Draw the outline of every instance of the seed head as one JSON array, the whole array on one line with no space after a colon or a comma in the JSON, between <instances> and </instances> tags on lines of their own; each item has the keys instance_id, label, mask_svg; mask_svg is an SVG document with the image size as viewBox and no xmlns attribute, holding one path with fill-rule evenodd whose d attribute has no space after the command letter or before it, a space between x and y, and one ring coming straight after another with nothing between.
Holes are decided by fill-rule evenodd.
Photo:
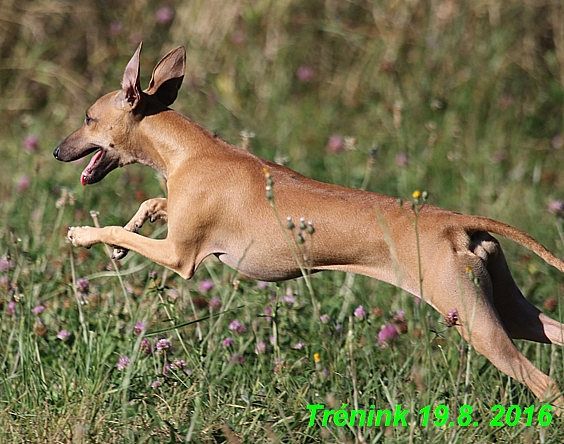
<instances>
[{"instance_id":1,"label":"seed head","mask_svg":"<svg viewBox=\"0 0 564 444\"><path fill-rule=\"evenodd\" d=\"M287 219L287 224L286 226L288 230L293 230L295 227L295 225L292 220L290 216L288 216Z\"/></svg>"},{"instance_id":2,"label":"seed head","mask_svg":"<svg viewBox=\"0 0 564 444\"><path fill-rule=\"evenodd\" d=\"M315 231L315 230L311 221L308 221L307 231L311 236Z\"/></svg>"}]
</instances>

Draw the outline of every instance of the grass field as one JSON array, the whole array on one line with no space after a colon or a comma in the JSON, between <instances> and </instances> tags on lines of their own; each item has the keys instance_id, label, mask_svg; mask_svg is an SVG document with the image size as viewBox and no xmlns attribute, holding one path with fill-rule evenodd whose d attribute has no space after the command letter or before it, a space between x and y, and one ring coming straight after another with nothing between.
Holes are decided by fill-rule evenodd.
<instances>
[{"instance_id":1,"label":"grass field","mask_svg":"<svg viewBox=\"0 0 564 444\"><path fill-rule=\"evenodd\" d=\"M524 386L506 377L470 348L440 315L394 287L364 277L327 272L300 279L276 284L248 280L213 259L207 260L189 282L132 253L117 265L101 245L88 250L73 248L66 240L67 226L95 224L90 211L98 211L101 225L124 225L145 198L165 195L155 172L136 165L111 173L102 183L82 188L79 178L84 164L60 164L51 153L61 140L80 125L86 108L101 94L118 88L125 65L142 39L142 84L146 86L153 66L164 53L180 44L187 46L187 75L174 107L226 140L320 180L411 199L415 190L428 191L430 203L461 212L486 215L525 230L559 256L564 257L563 207L564 189L564 9L560 0L457 2L452 0L389 2L361 0L203 1L128 1L0 0L0 384L0 443L315 442L378 443L563 443L564 423L557 417L543 426L542 405ZM522 248L502 241L514 276L527 298L557 319L564 319L562 275ZM337 411L396 409L409 409L405 425L343 425ZM564 384L564 358L559 347L518 342L519 347L537 366ZM337 412L325 425L319 412L311 426L309 405L322 405ZM158 223L144 227L143 235L165 237L166 225ZM496 406L521 408L495 425ZM471 422L458 413L466 411L472 409ZM424 410L428 406L429 422L422 426Z\"/></svg>"}]
</instances>

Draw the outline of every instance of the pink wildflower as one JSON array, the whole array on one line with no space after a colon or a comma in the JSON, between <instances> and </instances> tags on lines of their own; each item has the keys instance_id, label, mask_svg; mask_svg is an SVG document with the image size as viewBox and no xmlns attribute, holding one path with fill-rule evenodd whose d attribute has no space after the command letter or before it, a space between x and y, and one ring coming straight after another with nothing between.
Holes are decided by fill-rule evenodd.
<instances>
[{"instance_id":1,"label":"pink wildflower","mask_svg":"<svg viewBox=\"0 0 564 444\"><path fill-rule=\"evenodd\" d=\"M399 335L396 329L393 325L389 324L386 324L379 333L378 336L378 343L382 345L386 345L393 341L397 339Z\"/></svg>"},{"instance_id":2,"label":"pink wildflower","mask_svg":"<svg viewBox=\"0 0 564 444\"><path fill-rule=\"evenodd\" d=\"M79 291L86 292L89 290L89 281L85 278L79 278L78 280L77 278L76 284Z\"/></svg>"},{"instance_id":3,"label":"pink wildflower","mask_svg":"<svg viewBox=\"0 0 564 444\"><path fill-rule=\"evenodd\" d=\"M23 174L18 180L16 186L17 191L21 193L22 192L26 191L29 187L31 183L31 179L28 174Z\"/></svg>"},{"instance_id":4,"label":"pink wildflower","mask_svg":"<svg viewBox=\"0 0 564 444\"><path fill-rule=\"evenodd\" d=\"M444 317L446 326L449 327L457 326L459 318L458 317L458 313L456 309L453 309Z\"/></svg>"},{"instance_id":5,"label":"pink wildflower","mask_svg":"<svg viewBox=\"0 0 564 444\"><path fill-rule=\"evenodd\" d=\"M564 213L564 201L560 200L561 199L556 199L549 204L547 208L548 212L558 215L563 215Z\"/></svg>"},{"instance_id":6,"label":"pink wildflower","mask_svg":"<svg viewBox=\"0 0 564 444\"><path fill-rule=\"evenodd\" d=\"M140 351L146 355L152 354L153 348L147 338L143 338L141 341L140 346Z\"/></svg>"},{"instance_id":7,"label":"pink wildflower","mask_svg":"<svg viewBox=\"0 0 564 444\"><path fill-rule=\"evenodd\" d=\"M204 280L202 281L201 281L199 286L199 290L201 293L205 293L209 291L214 288L214 284L213 281L209 280Z\"/></svg>"},{"instance_id":8,"label":"pink wildflower","mask_svg":"<svg viewBox=\"0 0 564 444\"><path fill-rule=\"evenodd\" d=\"M292 293L288 293L282 297L281 301L289 305L294 305L296 302L294 295Z\"/></svg>"},{"instance_id":9,"label":"pink wildflower","mask_svg":"<svg viewBox=\"0 0 564 444\"><path fill-rule=\"evenodd\" d=\"M313 81L314 77L314 72L312 68L310 66L306 65L301 65L296 72L296 75L298 79L302 82L309 82Z\"/></svg>"},{"instance_id":10,"label":"pink wildflower","mask_svg":"<svg viewBox=\"0 0 564 444\"><path fill-rule=\"evenodd\" d=\"M261 340L257 342L257 345L254 351L256 355L257 354L263 354L267 352L267 346L265 342Z\"/></svg>"},{"instance_id":11,"label":"pink wildflower","mask_svg":"<svg viewBox=\"0 0 564 444\"><path fill-rule=\"evenodd\" d=\"M63 342L67 340L68 340L71 335L71 333L66 330L62 329L57 335L57 338L63 341Z\"/></svg>"},{"instance_id":12,"label":"pink wildflower","mask_svg":"<svg viewBox=\"0 0 564 444\"><path fill-rule=\"evenodd\" d=\"M156 22L161 24L165 24L173 20L174 16L174 11L169 7L165 6L158 9L155 14L155 18Z\"/></svg>"},{"instance_id":13,"label":"pink wildflower","mask_svg":"<svg viewBox=\"0 0 564 444\"><path fill-rule=\"evenodd\" d=\"M186 362L183 360L176 358L175 358L173 362L170 367L172 368L170 369L182 369L186 367Z\"/></svg>"},{"instance_id":14,"label":"pink wildflower","mask_svg":"<svg viewBox=\"0 0 564 444\"><path fill-rule=\"evenodd\" d=\"M344 139L341 135L335 134L330 137L328 142L326 146L326 152L329 154L337 154L343 152L345 149L345 143Z\"/></svg>"},{"instance_id":15,"label":"pink wildflower","mask_svg":"<svg viewBox=\"0 0 564 444\"><path fill-rule=\"evenodd\" d=\"M229 361L230 363L236 360L237 364L242 365L244 362L244 357L236 353L234 353L234 354L230 356Z\"/></svg>"},{"instance_id":16,"label":"pink wildflower","mask_svg":"<svg viewBox=\"0 0 564 444\"><path fill-rule=\"evenodd\" d=\"M40 305L35 307L31 310L32 314L37 315L38 315L44 312L45 308L43 305Z\"/></svg>"},{"instance_id":17,"label":"pink wildflower","mask_svg":"<svg viewBox=\"0 0 564 444\"><path fill-rule=\"evenodd\" d=\"M10 300L7 305L6 308L6 315L8 316L12 316L16 314L16 302L12 300Z\"/></svg>"},{"instance_id":18,"label":"pink wildflower","mask_svg":"<svg viewBox=\"0 0 564 444\"><path fill-rule=\"evenodd\" d=\"M221 308L222 304L220 299L216 296L215 296L211 298L208 305L215 310L219 310Z\"/></svg>"},{"instance_id":19,"label":"pink wildflower","mask_svg":"<svg viewBox=\"0 0 564 444\"><path fill-rule=\"evenodd\" d=\"M222 343L223 347L227 348L233 345L235 342L232 338L228 337L222 341Z\"/></svg>"},{"instance_id":20,"label":"pink wildflower","mask_svg":"<svg viewBox=\"0 0 564 444\"><path fill-rule=\"evenodd\" d=\"M14 262L10 259L5 258L7 257L3 257L1 258L0 259L0 272L3 272L11 270L13 267L14 269Z\"/></svg>"},{"instance_id":21,"label":"pink wildflower","mask_svg":"<svg viewBox=\"0 0 564 444\"><path fill-rule=\"evenodd\" d=\"M146 324L144 321L137 321L135 325L133 330L134 334L138 336L142 334L145 328Z\"/></svg>"},{"instance_id":22,"label":"pink wildflower","mask_svg":"<svg viewBox=\"0 0 564 444\"><path fill-rule=\"evenodd\" d=\"M401 152L395 155L395 162L398 167L403 168L407 167L409 163L409 156L406 152Z\"/></svg>"},{"instance_id":23,"label":"pink wildflower","mask_svg":"<svg viewBox=\"0 0 564 444\"><path fill-rule=\"evenodd\" d=\"M116 36L120 35L123 30L123 26L121 22L119 20L115 20L110 23L110 35L115 37Z\"/></svg>"},{"instance_id":24,"label":"pink wildflower","mask_svg":"<svg viewBox=\"0 0 564 444\"><path fill-rule=\"evenodd\" d=\"M248 329L236 319L235 318L229 325L228 329L233 332L238 334L245 333Z\"/></svg>"},{"instance_id":25,"label":"pink wildflower","mask_svg":"<svg viewBox=\"0 0 564 444\"><path fill-rule=\"evenodd\" d=\"M170 349L172 345L171 342L165 339L161 339L157 341L156 346L157 350L162 351L160 350L165 350Z\"/></svg>"},{"instance_id":26,"label":"pink wildflower","mask_svg":"<svg viewBox=\"0 0 564 444\"><path fill-rule=\"evenodd\" d=\"M360 320L362 320L365 318L366 314L366 312L363 306L361 305L359 305L354 311L354 316Z\"/></svg>"},{"instance_id":27,"label":"pink wildflower","mask_svg":"<svg viewBox=\"0 0 564 444\"><path fill-rule=\"evenodd\" d=\"M32 153L37 151L38 149L38 138L35 134L31 134L27 136L26 136L23 141L22 143L24 151L28 153Z\"/></svg>"},{"instance_id":28,"label":"pink wildflower","mask_svg":"<svg viewBox=\"0 0 564 444\"><path fill-rule=\"evenodd\" d=\"M125 356L120 356L120 357L116 366L119 371L123 371L125 369L129 366L131 361L129 357L124 355Z\"/></svg>"}]
</instances>

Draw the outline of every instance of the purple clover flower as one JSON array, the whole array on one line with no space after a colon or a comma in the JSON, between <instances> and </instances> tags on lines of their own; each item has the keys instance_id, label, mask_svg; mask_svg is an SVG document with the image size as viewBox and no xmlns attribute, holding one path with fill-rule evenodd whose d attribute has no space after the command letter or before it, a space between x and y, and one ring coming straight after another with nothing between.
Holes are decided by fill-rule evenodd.
<instances>
[{"instance_id":1,"label":"purple clover flower","mask_svg":"<svg viewBox=\"0 0 564 444\"><path fill-rule=\"evenodd\" d=\"M156 22L160 24L164 24L168 23L172 21L174 17L174 10L168 6L164 6L160 8L155 12L155 18Z\"/></svg>"},{"instance_id":2,"label":"purple clover flower","mask_svg":"<svg viewBox=\"0 0 564 444\"><path fill-rule=\"evenodd\" d=\"M214 284L213 281L209 280L204 280L202 281L201 281L199 286L199 290L201 293L205 293L213 289L214 288Z\"/></svg>"},{"instance_id":3,"label":"purple clover flower","mask_svg":"<svg viewBox=\"0 0 564 444\"><path fill-rule=\"evenodd\" d=\"M236 319L235 318L229 325L228 329L233 332L238 334L245 333L248 329Z\"/></svg>"},{"instance_id":4,"label":"purple clover flower","mask_svg":"<svg viewBox=\"0 0 564 444\"><path fill-rule=\"evenodd\" d=\"M5 258L7 257L3 257L1 258L0 259L0 272L3 272L11 270L13 267L14 269L14 262L10 259Z\"/></svg>"},{"instance_id":5,"label":"purple clover flower","mask_svg":"<svg viewBox=\"0 0 564 444\"><path fill-rule=\"evenodd\" d=\"M216 296L215 296L211 298L208 305L215 310L219 310L221 308L222 304L220 299Z\"/></svg>"},{"instance_id":6,"label":"purple clover flower","mask_svg":"<svg viewBox=\"0 0 564 444\"><path fill-rule=\"evenodd\" d=\"M121 355L116 366L119 371L123 371L124 370L129 366L131 361L129 357L124 355L122 357Z\"/></svg>"},{"instance_id":7,"label":"purple clover flower","mask_svg":"<svg viewBox=\"0 0 564 444\"><path fill-rule=\"evenodd\" d=\"M140 346L140 350L143 354L148 355L152 353L153 349L153 348L150 342L147 338L143 338L141 341Z\"/></svg>"},{"instance_id":8,"label":"purple clover flower","mask_svg":"<svg viewBox=\"0 0 564 444\"><path fill-rule=\"evenodd\" d=\"M57 338L63 341L64 342L68 340L71 335L71 333L64 329L57 334Z\"/></svg>"},{"instance_id":9,"label":"purple clover flower","mask_svg":"<svg viewBox=\"0 0 564 444\"><path fill-rule=\"evenodd\" d=\"M156 347L158 351L167 350L171 348L172 346L171 342L169 340L165 339L161 339L157 341L156 346Z\"/></svg>"},{"instance_id":10,"label":"purple clover flower","mask_svg":"<svg viewBox=\"0 0 564 444\"><path fill-rule=\"evenodd\" d=\"M366 312L363 306L361 305L359 305L354 311L354 316L360 320L363 320L366 316Z\"/></svg>"},{"instance_id":11,"label":"purple clover flower","mask_svg":"<svg viewBox=\"0 0 564 444\"><path fill-rule=\"evenodd\" d=\"M235 341L230 337L226 337L222 342L223 347L226 348L230 347L230 346L234 345Z\"/></svg>"},{"instance_id":12,"label":"purple clover flower","mask_svg":"<svg viewBox=\"0 0 564 444\"><path fill-rule=\"evenodd\" d=\"M395 327L391 324L386 324L380 332L379 331L378 338L378 343L382 345L386 345L393 341L397 339L399 335Z\"/></svg>"},{"instance_id":13,"label":"purple clover flower","mask_svg":"<svg viewBox=\"0 0 564 444\"><path fill-rule=\"evenodd\" d=\"M456 309L452 309L454 310L449 311L447 315L444 317L446 326L449 327L457 326L459 318L458 317L458 313Z\"/></svg>"},{"instance_id":14,"label":"purple clover flower","mask_svg":"<svg viewBox=\"0 0 564 444\"><path fill-rule=\"evenodd\" d=\"M146 324L144 321L137 321L134 327L133 331L136 336L138 336L142 334L145 328Z\"/></svg>"},{"instance_id":15,"label":"purple clover flower","mask_svg":"<svg viewBox=\"0 0 564 444\"><path fill-rule=\"evenodd\" d=\"M37 151L38 151L39 146L39 141L38 136L34 134L29 134L31 135L26 136L23 141L22 144L24 151L28 153L33 153Z\"/></svg>"},{"instance_id":16,"label":"purple clover flower","mask_svg":"<svg viewBox=\"0 0 564 444\"><path fill-rule=\"evenodd\" d=\"M254 351L256 355L267 353L267 345L265 341L259 340L261 341L258 341Z\"/></svg>"},{"instance_id":17,"label":"purple clover flower","mask_svg":"<svg viewBox=\"0 0 564 444\"><path fill-rule=\"evenodd\" d=\"M563 215L564 213L564 201L560 200L561 199L556 199L548 204L547 208L548 212L558 215Z\"/></svg>"},{"instance_id":18,"label":"purple clover flower","mask_svg":"<svg viewBox=\"0 0 564 444\"><path fill-rule=\"evenodd\" d=\"M42 305L38 305L31 310L32 314L37 315L38 315L44 312L45 311L45 307Z\"/></svg>"},{"instance_id":19,"label":"purple clover flower","mask_svg":"<svg viewBox=\"0 0 564 444\"><path fill-rule=\"evenodd\" d=\"M171 369L178 369L180 370L186 367L186 362L183 360L176 358L175 358L173 362L170 366Z\"/></svg>"},{"instance_id":20,"label":"purple clover flower","mask_svg":"<svg viewBox=\"0 0 564 444\"><path fill-rule=\"evenodd\" d=\"M78 280L77 278L76 284L78 288L79 291L83 292L87 292L89 289L89 282L87 279L83 278L79 278Z\"/></svg>"}]
</instances>

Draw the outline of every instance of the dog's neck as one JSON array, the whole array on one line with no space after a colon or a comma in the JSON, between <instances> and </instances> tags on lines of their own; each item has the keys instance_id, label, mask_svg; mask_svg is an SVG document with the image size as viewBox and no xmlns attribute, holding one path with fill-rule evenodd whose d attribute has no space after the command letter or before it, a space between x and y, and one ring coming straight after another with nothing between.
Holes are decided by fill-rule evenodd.
<instances>
[{"instance_id":1,"label":"dog's neck","mask_svg":"<svg viewBox=\"0 0 564 444\"><path fill-rule=\"evenodd\" d=\"M170 109L146 116L140 121L136 132L135 161L159 171L167 180L181 165L185 169L187 164L193 159L200 159L212 150L214 143L214 135L188 118Z\"/></svg>"}]
</instances>

